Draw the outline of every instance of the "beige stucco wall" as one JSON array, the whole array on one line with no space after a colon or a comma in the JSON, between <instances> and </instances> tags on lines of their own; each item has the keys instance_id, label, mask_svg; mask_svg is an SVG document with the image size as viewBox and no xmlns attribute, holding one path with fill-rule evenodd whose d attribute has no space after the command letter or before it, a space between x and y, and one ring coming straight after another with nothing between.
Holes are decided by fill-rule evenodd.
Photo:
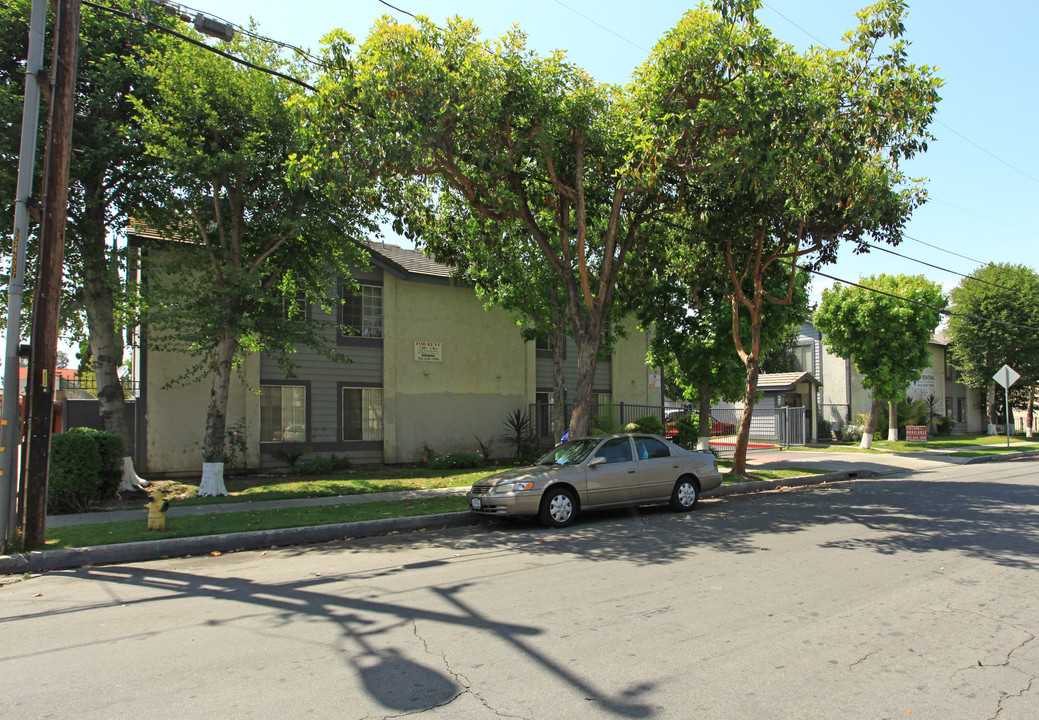
<instances>
[{"instance_id":1,"label":"beige stucco wall","mask_svg":"<svg viewBox=\"0 0 1039 720\"><path fill-rule=\"evenodd\" d=\"M420 458L424 443L441 452L477 450L476 436L486 441L499 437L504 416L514 408L524 408L535 400L530 373L534 366L534 343L523 343L518 327L502 309L486 310L471 289L400 280L386 273L384 288L385 335L384 446L386 462L410 462ZM415 342L439 343L439 361L415 360Z\"/></svg>"},{"instance_id":2,"label":"beige stucco wall","mask_svg":"<svg viewBox=\"0 0 1039 720\"><path fill-rule=\"evenodd\" d=\"M182 376L193 360L184 354L150 351L148 355L148 371L145 379L147 398L146 419L147 427L145 475L201 473L204 433L211 388L211 379L181 383L168 388L161 387L167 379ZM244 419L247 438L258 437L259 397L250 387L259 389L259 356L254 354L244 361L241 375L233 375L229 396L227 418L228 426ZM252 468L259 464L258 444L250 440L247 445L246 464Z\"/></svg>"},{"instance_id":3,"label":"beige stucco wall","mask_svg":"<svg viewBox=\"0 0 1039 720\"><path fill-rule=\"evenodd\" d=\"M648 366L646 360L649 347L649 333L640 331L635 318L631 317L625 320L628 337L617 342L611 357L613 403L619 403L645 405L663 405L660 369ZM652 374L657 387L650 387Z\"/></svg>"}]
</instances>

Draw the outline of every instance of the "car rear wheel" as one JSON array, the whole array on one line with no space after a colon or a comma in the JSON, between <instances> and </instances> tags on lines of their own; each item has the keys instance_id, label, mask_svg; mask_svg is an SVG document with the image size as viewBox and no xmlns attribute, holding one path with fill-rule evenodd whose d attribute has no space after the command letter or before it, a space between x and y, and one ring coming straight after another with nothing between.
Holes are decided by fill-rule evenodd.
<instances>
[{"instance_id":1,"label":"car rear wheel","mask_svg":"<svg viewBox=\"0 0 1039 720\"><path fill-rule=\"evenodd\" d=\"M672 509L679 512L688 512L694 510L697 503L699 494L695 479L689 476L682 476L676 483L671 497L670 504Z\"/></svg>"},{"instance_id":2,"label":"car rear wheel","mask_svg":"<svg viewBox=\"0 0 1039 720\"><path fill-rule=\"evenodd\" d=\"M576 514L576 502L572 492L565 488L550 488L543 496L540 507L539 517L543 524L549 527L560 528L569 525L573 520Z\"/></svg>"}]
</instances>

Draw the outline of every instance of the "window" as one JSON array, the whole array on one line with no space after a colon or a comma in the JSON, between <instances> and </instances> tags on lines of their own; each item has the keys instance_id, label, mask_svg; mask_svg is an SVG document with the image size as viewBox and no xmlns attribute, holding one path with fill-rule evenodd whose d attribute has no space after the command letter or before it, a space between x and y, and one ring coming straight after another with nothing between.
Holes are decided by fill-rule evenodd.
<instances>
[{"instance_id":1,"label":"window","mask_svg":"<svg viewBox=\"0 0 1039 720\"><path fill-rule=\"evenodd\" d=\"M341 389L342 441L383 441L383 388L367 387L345 387Z\"/></svg>"},{"instance_id":2,"label":"window","mask_svg":"<svg viewBox=\"0 0 1039 720\"><path fill-rule=\"evenodd\" d=\"M805 372L814 372L814 349L812 345L800 345L794 349L795 357L796 369Z\"/></svg>"},{"instance_id":3,"label":"window","mask_svg":"<svg viewBox=\"0 0 1039 720\"><path fill-rule=\"evenodd\" d=\"M349 288L344 288L343 325L348 336L364 338L383 338L383 304L382 287L378 285L360 284L355 294L351 292Z\"/></svg>"},{"instance_id":4,"label":"window","mask_svg":"<svg viewBox=\"0 0 1039 720\"><path fill-rule=\"evenodd\" d=\"M665 444L651 437L634 437L638 459L666 458L670 457L670 450Z\"/></svg>"},{"instance_id":5,"label":"window","mask_svg":"<svg viewBox=\"0 0 1039 720\"><path fill-rule=\"evenodd\" d=\"M629 439L626 437L615 438L604 443L595 454L595 457L604 457L607 464L627 462L633 461Z\"/></svg>"},{"instance_id":6,"label":"window","mask_svg":"<svg viewBox=\"0 0 1039 720\"><path fill-rule=\"evenodd\" d=\"M306 386L283 386L267 385L261 387L260 409L261 413L260 434L260 442L305 442L307 437L306 402Z\"/></svg>"}]
</instances>

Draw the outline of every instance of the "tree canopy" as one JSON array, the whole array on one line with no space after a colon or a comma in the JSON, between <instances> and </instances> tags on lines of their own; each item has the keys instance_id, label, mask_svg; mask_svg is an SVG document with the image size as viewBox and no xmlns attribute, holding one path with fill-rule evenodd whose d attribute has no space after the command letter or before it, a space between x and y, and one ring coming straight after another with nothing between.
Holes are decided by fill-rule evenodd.
<instances>
[{"instance_id":1,"label":"tree canopy","mask_svg":"<svg viewBox=\"0 0 1039 720\"><path fill-rule=\"evenodd\" d=\"M970 388L983 389L992 385L994 373L1004 364L1008 364L1021 375L1020 387L1032 386L1039 382L1039 326L1039 275L1028 266L1006 263L990 263L965 277L951 292L951 316L948 326L950 349L955 366L960 370L962 382ZM990 421L995 422L996 407L989 402Z\"/></svg>"},{"instance_id":2,"label":"tree canopy","mask_svg":"<svg viewBox=\"0 0 1039 720\"><path fill-rule=\"evenodd\" d=\"M337 277L348 281L350 268L368 264L359 238L372 231L368 218L371 200L367 187L356 187L350 198L328 197L319 186L300 180L287 182L291 159L309 150L299 129L306 121L297 102L301 87L229 61L186 43L154 60L145 73L155 84L159 102L138 105L153 171L168 187L165 204L148 208L144 217L167 238L162 272L153 272L147 291L147 315L153 348L191 351L197 361L188 374L212 377L213 387L204 440L205 471L200 494L226 494L222 479L227 398L231 373L246 351L268 352L290 370L296 344L306 344L325 351L330 359L344 359L331 348L321 325L285 311L286 303L301 298L334 309ZM231 43L230 51L256 64L306 77L304 65L288 66L269 45L246 38Z\"/></svg>"},{"instance_id":3,"label":"tree canopy","mask_svg":"<svg viewBox=\"0 0 1039 720\"><path fill-rule=\"evenodd\" d=\"M812 321L823 334L823 342L830 351L840 357L850 359L862 377L862 386L871 393L875 401L894 402L902 398L910 385L930 363L928 344L941 319L941 314L948 302L938 285L921 276L891 275L881 274L860 279L861 287L836 285L823 291L822 299ZM869 447L879 405L875 402L863 438L864 447Z\"/></svg>"},{"instance_id":4,"label":"tree canopy","mask_svg":"<svg viewBox=\"0 0 1039 720\"><path fill-rule=\"evenodd\" d=\"M726 262L735 345L747 369L744 406L733 470L743 472L761 356L760 320L765 303L790 304L798 265L813 267L833 261L842 241L864 252L867 239L898 243L908 214L923 200L923 190L904 175L899 163L926 149L927 127L933 115L941 83L932 68L909 63L903 23L906 8L902 0L884 0L859 13L860 26L845 35L845 47L834 51L816 47L801 53L777 39L756 19L757 0L715 2L715 12L691 11L660 42L636 78L642 104L651 109L642 122L637 171L676 188L691 215L701 216L703 240ZM790 283L778 293L765 286L764 279L775 265L786 266ZM750 315L750 334L740 332L739 312Z\"/></svg>"}]
</instances>

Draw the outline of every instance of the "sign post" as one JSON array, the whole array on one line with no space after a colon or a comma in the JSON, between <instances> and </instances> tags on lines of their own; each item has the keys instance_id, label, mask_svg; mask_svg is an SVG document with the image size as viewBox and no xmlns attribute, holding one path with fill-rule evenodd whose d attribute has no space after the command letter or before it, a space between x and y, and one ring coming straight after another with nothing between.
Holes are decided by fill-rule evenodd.
<instances>
[{"instance_id":1,"label":"sign post","mask_svg":"<svg viewBox=\"0 0 1039 720\"><path fill-rule=\"evenodd\" d=\"M1009 387L1013 385L1021 376L1008 365L1004 364L996 373L992 378L1005 389L1006 412L1006 426L1007 448L1010 448L1010 428L1012 421L1009 404Z\"/></svg>"}]
</instances>

